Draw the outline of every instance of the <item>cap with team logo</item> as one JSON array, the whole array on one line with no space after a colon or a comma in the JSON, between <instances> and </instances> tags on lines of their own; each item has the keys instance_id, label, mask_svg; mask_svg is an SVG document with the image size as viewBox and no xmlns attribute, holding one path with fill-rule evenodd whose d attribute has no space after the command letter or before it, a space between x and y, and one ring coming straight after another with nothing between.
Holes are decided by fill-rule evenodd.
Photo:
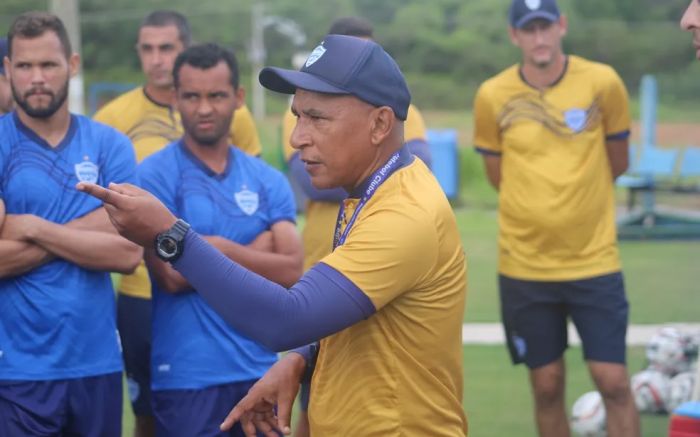
<instances>
[{"instance_id":1,"label":"cap with team logo","mask_svg":"<svg viewBox=\"0 0 700 437\"><path fill-rule=\"evenodd\" d=\"M321 43L311 53L299 71L270 67L263 68L259 76L259 81L264 87L277 92L288 94L294 94L297 88L321 93L343 95L352 95L376 107L387 106L391 108L397 118L405 121L411 98L405 79L398 66L391 56L377 43L356 37L340 35L327 35Z\"/></svg>"},{"instance_id":2,"label":"cap with team logo","mask_svg":"<svg viewBox=\"0 0 700 437\"><path fill-rule=\"evenodd\" d=\"M559 19L560 13L555 0L513 0L509 10L509 18L511 26L515 28L522 28L534 19L542 19L553 22Z\"/></svg>"}]
</instances>

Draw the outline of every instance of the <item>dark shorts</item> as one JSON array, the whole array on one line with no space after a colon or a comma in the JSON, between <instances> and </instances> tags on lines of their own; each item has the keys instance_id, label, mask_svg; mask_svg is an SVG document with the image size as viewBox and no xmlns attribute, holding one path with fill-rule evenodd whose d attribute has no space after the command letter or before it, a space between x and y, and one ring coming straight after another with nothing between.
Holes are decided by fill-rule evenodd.
<instances>
[{"instance_id":1,"label":"dark shorts","mask_svg":"<svg viewBox=\"0 0 700 437\"><path fill-rule=\"evenodd\" d=\"M300 386L299 395L299 407L301 411L308 412L308 410L310 399L310 390L311 382L302 382Z\"/></svg>"},{"instance_id":2,"label":"dark shorts","mask_svg":"<svg viewBox=\"0 0 700 437\"><path fill-rule=\"evenodd\" d=\"M121 339L128 392L134 415L139 416L152 416L151 401L150 355L151 351L151 311L152 305L151 300L119 294L117 301L117 324Z\"/></svg>"},{"instance_id":3,"label":"dark shorts","mask_svg":"<svg viewBox=\"0 0 700 437\"><path fill-rule=\"evenodd\" d=\"M122 373L117 373L83 378L49 381L0 381L0 436L65 436L88 437L121 437L122 407Z\"/></svg>"},{"instance_id":4,"label":"dark shorts","mask_svg":"<svg viewBox=\"0 0 700 437\"><path fill-rule=\"evenodd\" d=\"M514 364L523 363L532 369L554 362L562 356L568 345L567 322L570 316L582 341L583 355L586 360L625 364L626 336L629 306L625 294L623 275L619 272L587 279L571 281L554 281L550 282L521 280L499 275L502 320L511 357Z\"/></svg>"},{"instance_id":5,"label":"dark shorts","mask_svg":"<svg viewBox=\"0 0 700 437\"><path fill-rule=\"evenodd\" d=\"M253 380L209 387L204 389L182 390L161 390L153 392L153 411L156 422L156 437L189 437L193 436L204 437L245 437L239 423L236 423L228 433L221 432L218 427L235 405L245 396L257 380Z\"/></svg>"}]
</instances>

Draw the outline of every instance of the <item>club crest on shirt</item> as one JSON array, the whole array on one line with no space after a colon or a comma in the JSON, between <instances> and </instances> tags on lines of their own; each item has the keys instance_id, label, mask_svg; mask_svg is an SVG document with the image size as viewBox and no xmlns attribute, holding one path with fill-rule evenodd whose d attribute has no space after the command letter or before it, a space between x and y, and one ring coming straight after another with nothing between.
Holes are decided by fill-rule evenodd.
<instances>
[{"instance_id":1,"label":"club crest on shirt","mask_svg":"<svg viewBox=\"0 0 700 437\"><path fill-rule=\"evenodd\" d=\"M567 125L570 129L576 133L580 132L585 127L586 123L587 115L587 111L583 109L574 108L564 112L564 119Z\"/></svg>"},{"instance_id":2,"label":"club crest on shirt","mask_svg":"<svg viewBox=\"0 0 700 437\"><path fill-rule=\"evenodd\" d=\"M234 194L235 200L240 209L247 215L253 215L257 210L259 206L259 197L258 193L253 192L249 190L244 186L241 191Z\"/></svg>"},{"instance_id":3,"label":"club crest on shirt","mask_svg":"<svg viewBox=\"0 0 700 437\"><path fill-rule=\"evenodd\" d=\"M322 45L318 45L311 53L307 59L305 63L305 67L307 68L314 64L319 59L325 54L326 50Z\"/></svg>"},{"instance_id":4,"label":"club crest on shirt","mask_svg":"<svg viewBox=\"0 0 700 437\"><path fill-rule=\"evenodd\" d=\"M91 162L86 155L83 162L79 163L74 166L77 179L82 182L97 183L99 175L99 167L95 163Z\"/></svg>"}]
</instances>

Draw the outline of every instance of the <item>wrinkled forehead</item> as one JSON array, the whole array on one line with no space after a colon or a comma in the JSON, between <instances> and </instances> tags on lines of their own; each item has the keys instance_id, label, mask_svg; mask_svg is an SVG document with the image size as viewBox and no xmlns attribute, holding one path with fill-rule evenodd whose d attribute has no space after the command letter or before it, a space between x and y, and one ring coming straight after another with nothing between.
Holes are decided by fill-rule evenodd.
<instances>
[{"instance_id":1,"label":"wrinkled forehead","mask_svg":"<svg viewBox=\"0 0 700 437\"><path fill-rule=\"evenodd\" d=\"M292 100L292 108L297 111L302 111L313 108L313 109L336 112L372 110L375 107L354 96L349 94L335 94L323 93L297 88Z\"/></svg>"},{"instance_id":2,"label":"wrinkled forehead","mask_svg":"<svg viewBox=\"0 0 700 437\"><path fill-rule=\"evenodd\" d=\"M156 46L166 44L175 44L180 43L179 30L173 23L161 26L144 26L139 29L137 45L151 45Z\"/></svg>"}]
</instances>

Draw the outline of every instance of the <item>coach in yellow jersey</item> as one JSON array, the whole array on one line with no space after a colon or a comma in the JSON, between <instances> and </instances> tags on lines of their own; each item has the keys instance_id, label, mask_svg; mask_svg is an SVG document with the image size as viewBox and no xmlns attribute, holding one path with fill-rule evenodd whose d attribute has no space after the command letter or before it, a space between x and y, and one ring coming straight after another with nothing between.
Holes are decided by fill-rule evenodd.
<instances>
[{"instance_id":1,"label":"coach in yellow jersey","mask_svg":"<svg viewBox=\"0 0 700 437\"><path fill-rule=\"evenodd\" d=\"M462 405L462 350L461 331L465 301L466 265L454 214L440 186L427 167L404 147L403 128L411 98L404 78L394 60L377 43L349 36L329 35L313 51L300 71L266 68L260 73L260 82L269 89L294 95L292 109L298 120L291 138L317 189L341 187L351 194L343 203L336 225L333 252L307 271L298 283L287 289L254 274L222 255L172 214L150 194L133 186L116 184L105 190L93 184L81 184L77 187L103 200L119 232L171 263L234 329L276 351L298 348L275 364L231 413L221 428L229 428L235 420L241 420L248 435L253 436L256 428L271 435L273 426L288 435L291 406L303 376L312 377L309 413L311 436L465 436L467 425Z\"/></svg>"},{"instance_id":2,"label":"coach in yellow jersey","mask_svg":"<svg viewBox=\"0 0 700 437\"><path fill-rule=\"evenodd\" d=\"M332 244L333 230L336 220L340 203L347 197L348 193L343 188L325 189L318 190L314 187L301 159L301 153L291 146L291 136L296 124L296 118L290 109L284 113L282 139L284 143L284 152L289 168L290 175L302 189L308 200L306 204L305 225L302 232L302 237L304 248L304 269L310 268L331 252L333 248ZM410 104L404 125L404 142L409 151L421 159L430 169L431 163L430 149L426 139L426 127L421 114L414 104ZM328 34L347 35L372 40L374 29L371 23L361 17L349 16L336 19L331 25ZM299 415L296 422L295 437L305 437L309 435L307 414L309 391L309 384L303 384L300 393Z\"/></svg>"},{"instance_id":3,"label":"coach in yellow jersey","mask_svg":"<svg viewBox=\"0 0 700 437\"><path fill-rule=\"evenodd\" d=\"M595 384L602 395L607 413L608 434L618 436L639 436L639 419L631 393L625 361L628 310L616 239L613 181L628 167L628 140L630 125L627 92L620 78L610 66L562 53L562 39L567 30L567 20L560 12L554 0L513 0L509 12L511 41L522 51L522 61L484 82L476 94L474 106L474 144L483 157L489 181L499 190L499 281L502 317L513 363L525 363L529 368L539 435L560 437L570 435L565 409L565 369L563 354L567 346L567 319L572 318L582 340L584 356Z\"/></svg>"},{"instance_id":4,"label":"coach in yellow jersey","mask_svg":"<svg viewBox=\"0 0 700 437\"><path fill-rule=\"evenodd\" d=\"M181 118L174 106L175 98L172 72L175 58L191 44L191 32L187 19L177 11L158 10L148 14L141 23L136 48L147 83L118 97L103 107L95 114L94 119L109 125L124 133L131 139L139 162L183 136ZM121 337L130 398L135 416L135 437L142 437L154 435L150 385L151 284L143 262L134 274L122 278L119 288L118 311L118 325ZM229 143L252 155L260 155L261 147L256 127L249 111L245 105L235 111L229 134Z\"/></svg>"}]
</instances>

